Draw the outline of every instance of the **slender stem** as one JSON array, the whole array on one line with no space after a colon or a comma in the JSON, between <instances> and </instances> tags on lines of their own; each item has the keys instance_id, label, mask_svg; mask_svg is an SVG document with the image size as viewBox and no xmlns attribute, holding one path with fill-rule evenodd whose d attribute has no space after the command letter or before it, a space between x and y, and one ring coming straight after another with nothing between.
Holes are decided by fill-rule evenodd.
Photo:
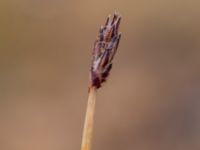
<instances>
[{"instance_id":1,"label":"slender stem","mask_svg":"<svg viewBox=\"0 0 200 150\"><path fill-rule=\"evenodd\" d=\"M86 113L84 126L83 133L82 141L81 150L91 150L92 133L93 129L94 117L95 108L96 94L96 89L95 87L91 87L89 90L89 94L88 99L87 109Z\"/></svg>"}]
</instances>

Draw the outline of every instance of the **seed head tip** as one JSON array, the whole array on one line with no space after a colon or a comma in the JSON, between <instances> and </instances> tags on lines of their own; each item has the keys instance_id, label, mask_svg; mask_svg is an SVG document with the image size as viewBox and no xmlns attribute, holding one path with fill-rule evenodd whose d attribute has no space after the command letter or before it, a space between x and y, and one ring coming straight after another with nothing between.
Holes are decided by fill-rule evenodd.
<instances>
[{"instance_id":1,"label":"seed head tip","mask_svg":"<svg viewBox=\"0 0 200 150\"><path fill-rule=\"evenodd\" d=\"M91 67L90 74L90 86L96 87L97 89L101 87L102 83L105 82L109 75L110 71L112 67L112 61L116 53L119 43L121 37L121 33L118 32L119 27L121 19L121 17L116 11L111 19L111 15L109 15L106 21L105 25L100 27L99 34L97 39L94 43L94 47L93 50Z\"/></svg>"}]
</instances>

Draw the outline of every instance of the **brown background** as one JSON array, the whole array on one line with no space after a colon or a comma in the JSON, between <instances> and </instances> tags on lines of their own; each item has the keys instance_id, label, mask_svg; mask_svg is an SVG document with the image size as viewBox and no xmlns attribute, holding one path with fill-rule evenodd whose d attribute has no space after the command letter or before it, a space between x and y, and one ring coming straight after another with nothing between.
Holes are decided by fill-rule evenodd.
<instances>
[{"instance_id":1,"label":"brown background","mask_svg":"<svg viewBox=\"0 0 200 150\"><path fill-rule=\"evenodd\" d=\"M95 124L93 144L92 150L200 150L200 35L200 2L196 1L175 0L171 1L163 0L156 1L132 0L55 0L0 0L0 150L80 150L80 145L87 98L88 78L92 47L99 28L104 22L108 14L117 11L121 13L123 18L121 26L122 38L109 80L98 93L98 97L95 118Z\"/></svg>"}]
</instances>

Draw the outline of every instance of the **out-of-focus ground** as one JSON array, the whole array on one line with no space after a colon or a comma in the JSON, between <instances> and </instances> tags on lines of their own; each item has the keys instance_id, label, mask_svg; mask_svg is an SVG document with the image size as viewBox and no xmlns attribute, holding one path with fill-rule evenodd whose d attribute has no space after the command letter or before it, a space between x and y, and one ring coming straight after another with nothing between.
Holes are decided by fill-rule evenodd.
<instances>
[{"instance_id":1,"label":"out-of-focus ground","mask_svg":"<svg viewBox=\"0 0 200 150\"><path fill-rule=\"evenodd\" d=\"M92 47L99 28L104 22L108 14L117 11L121 13L123 18L121 26L122 38L109 80L103 88L99 90L95 118L95 124L92 150L200 150L200 2L194 0L188 1L168 0L162 1L126 0L122 1L114 0L83 0L64 0L12 0L8 1L2 0L0 4L0 150L75 150L80 149L81 137L87 100L88 76Z\"/></svg>"}]
</instances>

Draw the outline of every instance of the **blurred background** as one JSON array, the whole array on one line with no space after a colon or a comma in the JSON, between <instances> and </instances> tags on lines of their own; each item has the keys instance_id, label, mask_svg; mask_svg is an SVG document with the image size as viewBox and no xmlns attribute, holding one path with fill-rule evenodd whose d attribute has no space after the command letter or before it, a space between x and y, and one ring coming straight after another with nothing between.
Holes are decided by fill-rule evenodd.
<instances>
[{"instance_id":1,"label":"blurred background","mask_svg":"<svg viewBox=\"0 0 200 150\"><path fill-rule=\"evenodd\" d=\"M87 101L88 79L92 48L100 26L104 23L108 14L112 14L116 11L122 15L121 31L122 35L121 41L108 82L98 91L98 95L95 119L94 135L92 150L99 150L200 150L200 42L200 1L170 0L154 0L150 1L144 0L126 0L122 1L116 0L42 0L0 0L0 150L79 150Z\"/></svg>"}]
</instances>

